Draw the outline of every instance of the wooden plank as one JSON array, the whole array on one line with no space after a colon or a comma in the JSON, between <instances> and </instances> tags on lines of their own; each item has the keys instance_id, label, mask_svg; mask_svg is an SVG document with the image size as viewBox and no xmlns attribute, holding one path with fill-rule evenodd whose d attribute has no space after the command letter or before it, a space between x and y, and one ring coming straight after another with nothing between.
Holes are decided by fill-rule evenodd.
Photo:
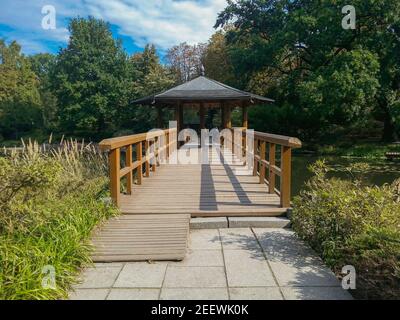
<instances>
[{"instance_id":1,"label":"wooden plank","mask_svg":"<svg viewBox=\"0 0 400 320\"><path fill-rule=\"evenodd\" d=\"M160 167L156 174L148 180L141 186L133 186L132 195L121 195L121 210L128 215L149 214L189 214L193 216L227 216L231 215L240 216L252 215L279 216L286 212L287 208L280 208L280 197L274 193L269 193L269 187L264 177L260 185L260 178L252 175L251 170L244 171L243 175L239 174L240 170L245 170L245 166L225 163L210 164L206 165L196 164L166 164ZM210 148L209 153L219 159L215 148ZM229 147L228 151L224 150L224 157L228 158L232 153ZM177 152L185 152L181 149Z\"/></svg>"},{"instance_id":2,"label":"wooden plank","mask_svg":"<svg viewBox=\"0 0 400 320\"><path fill-rule=\"evenodd\" d=\"M189 229L190 215L176 214L169 215L150 215L124 216L111 219L98 229L94 234L92 240L94 251L92 258L94 262L129 261L162 260L182 260L186 253L188 233Z\"/></svg>"}]
</instances>

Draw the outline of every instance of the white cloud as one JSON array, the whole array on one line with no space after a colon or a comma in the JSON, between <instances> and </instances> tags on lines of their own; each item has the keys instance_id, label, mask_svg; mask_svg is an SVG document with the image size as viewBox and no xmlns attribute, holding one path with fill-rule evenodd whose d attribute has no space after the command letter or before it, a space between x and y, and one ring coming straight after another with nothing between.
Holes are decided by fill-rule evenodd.
<instances>
[{"instance_id":1,"label":"white cloud","mask_svg":"<svg viewBox=\"0 0 400 320\"><path fill-rule=\"evenodd\" d=\"M130 36L137 45L142 46L148 42L156 44L159 48L164 49L185 41L192 44L207 41L213 30L217 14L226 6L226 0L205 0L201 1L185 0L178 1L170 0L118 0L114 1L104 0L87 0L90 10L93 15L104 19L118 26L122 35Z\"/></svg>"},{"instance_id":2,"label":"white cloud","mask_svg":"<svg viewBox=\"0 0 400 320\"><path fill-rule=\"evenodd\" d=\"M0 22L14 30L6 32L0 32L0 36L14 37L18 40L31 43L31 48L44 46L46 42L67 42L69 36L66 27L67 19L78 16L84 17L90 15L103 19L118 27L118 32L122 35L130 37L137 46L143 47L146 42L154 43L159 49L164 50L174 45L185 41L192 44L207 41L210 35L214 32L213 28L217 14L226 6L226 0L71 0L67 1L57 0L39 0L35 1L15 0L2 5L0 13ZM42 30L41 25L41 8L49 3L56 8L57 18L57 30Z\"/></svg>"}]
</instances>

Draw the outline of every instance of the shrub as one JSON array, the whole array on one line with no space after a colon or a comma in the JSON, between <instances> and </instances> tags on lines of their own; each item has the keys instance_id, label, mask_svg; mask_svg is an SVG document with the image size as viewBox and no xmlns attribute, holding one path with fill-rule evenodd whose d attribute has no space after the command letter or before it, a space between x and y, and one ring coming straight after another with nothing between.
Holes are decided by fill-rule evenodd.
<instances>
[{"instance_id":1,"label":"shrub","mask_svg":"<svg viewBox=\"0 0 400 320\"><path fill-rule=\"evenodd\" d=\"M362 173L367 170L364 164L357 164L348 169L352 174L353 180L343 180L336 178L327 178L326 174L329 169L323 161L318 161L309 168L315 174L306 184L305 189L294 199L292 221L294 230L316 250L327 264L339 274L343 265L352 265L356 268L357 276L357 289L354 293L357 298L400 298L400 203L399 180L392 185L385 185L381 187L364 185Z\"/></svg>"},{"instance_id":2,"label":"shrub","mask_svg":"<svg viewBox=\"0 0 400 320\"><path fill-rule=\"evenodd\" d=\"M114 208L100 199L106 195L107 178L105 174L106 164L104 157L92 146L70 141L55 148L47 149L35 143L29 143L21 153L13 152L0 159L0 299L48 299L65 298L79 271L80 267L91 262L90 257L91 247L88 242L92 229L99 223L117 212ZM42 269L49 265L54 267L56 288L43 288L42 282L48 274Z\"/></svg>"}]
</instances>

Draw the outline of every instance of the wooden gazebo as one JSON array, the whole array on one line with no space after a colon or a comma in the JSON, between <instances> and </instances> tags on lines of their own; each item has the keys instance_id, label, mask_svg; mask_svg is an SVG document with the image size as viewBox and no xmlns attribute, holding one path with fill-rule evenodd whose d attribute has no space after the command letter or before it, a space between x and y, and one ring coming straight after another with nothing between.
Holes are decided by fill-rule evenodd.
<instances>
[{"instance_id":1,"label":"wooden gazebo","mask_svg":"<svg viewBox=\"0 0 400 320\"><path fill-rule=\"evenodd\" d=\"M199 111L199 129L203 129L206 125L205 121L208 108L220 108L221 112L221 128L232 128L231 116L232 108L237 107L242 108L242 127L248 128L248 107L255 104L262 104L274 102L274 100L234 88L222 83L204 76L199 77L158 94L151 95L134 101L134 104L148 105L156 107L158 117L157 126L162 129L163 119L163 113L162 108L167 107L175 107L175 119L177 123L178 132L184 128L183 117L183 108L197 106Z\"/></svg>"}]
</instances>

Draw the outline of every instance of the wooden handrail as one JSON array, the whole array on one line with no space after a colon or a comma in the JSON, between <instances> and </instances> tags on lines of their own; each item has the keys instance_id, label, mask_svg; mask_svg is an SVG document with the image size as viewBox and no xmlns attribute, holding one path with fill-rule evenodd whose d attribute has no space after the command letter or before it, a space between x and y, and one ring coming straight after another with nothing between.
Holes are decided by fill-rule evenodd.
<instances>
[{"instance_id":1,"label":"wooden handrail","mask_svg":"<svg viewBox=\"0 0 400 320\"><path fill-rule=\"evenodd\" d=\"M280 135L273 134L254 131L254 139L257 140L268 142L268 143L272 143L293 148L299 148L302 146L301 142L298 138Z\"/></svg>"},{"instance_id":2,"label":"wooden handrail","mask_svg":"<svg viewBox=\"0 0 400 320\"><path fill-rule=\"evenodd\" d=\"M291 150L295 148L300 148L302 144L298 138L254 131L254 146L253 151L250 151L248 146L246 146L246 142L243 138L246 137L246 128L232 128L233 132L238 129L242 131L242 138L240 141L235 140L235 134L232 134L232 139L231 143L227 143L226 146L232 146L232 153L241 159L244 154L250 154L254 156L253 175L259 175L259 182L267 184L269 193L276 193L280 198L280 206L284 208L290 207L291 187ZM280 147L280 166L276 166L276 155L277 147ZM280 177L280 184L278 190L276 187L276 176ZM235 146L239 146L240 154L235 153ZM267 153L268 148L268 160L266 159ZM266 178L267 171L268 173Z\"/></svg>"},{"instance_id":3,"label":"wooden handrail","mask_svg":"<svg viewBox=\"0 0 400 320\"><path fill-rule=\"evenodd\" d=\"M160 165L161 161L168 159L170 154L176 149L176 145L177 139L176 135L177 131L175 127L171 129L151 131L151 132L113 138L102 140L99 145L101 150L109 153L110 186L111 198L116 205L120 207L121 182L121 178L126 177L126 189L128 194L132 194L133 182L133 173L136 169L137 175L137 179L136 184L140 185L142 183L143 169L144 164L146 177L150 177L150 170L155 171L157 165ZM125 167L121 168L120 160L121 148L125 148ZM133 147L135 145L136 157L135 161L133 158ZM145 155L143 155L143 142L144 146Z\"/></svg>"},{"instance_id":4,"label":"wooden handrail","mask_svg":"<svg viewBox=\"0 0 400 320\"><path fill-rule=\"evenodd\" d=\"M152 139L163 135L167 135L170 133L176 132L176 128L171 128L173 129L169 129L152 131L146 133L142 133L131 135L119 137L105 139L101 141L99 145L102 151L110 151L114 149L123 147L137 143L143 141Z\"/></svg>"}]
</instances>

